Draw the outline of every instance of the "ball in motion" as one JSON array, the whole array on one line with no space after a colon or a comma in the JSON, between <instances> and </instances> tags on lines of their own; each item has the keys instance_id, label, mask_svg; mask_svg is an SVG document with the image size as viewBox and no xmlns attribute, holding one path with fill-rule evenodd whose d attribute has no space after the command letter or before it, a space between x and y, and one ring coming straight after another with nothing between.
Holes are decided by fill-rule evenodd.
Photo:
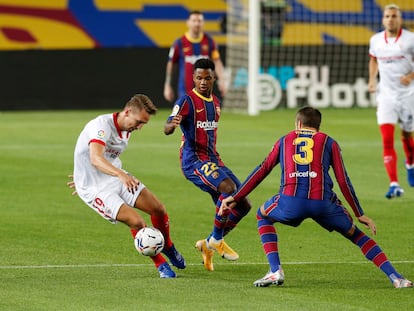
<instances>
[{"instance_id":1,"label":"ball in motion","mask_svg":"<svg viewBox=\"0 0 414 311\"><path fill-rule=\"evenodd\" d=\"M139 253L145 256L154 256L158 254L163 250L165 241L163 236L161 232L157 229L153 227L144 227L138 231L135 237L134 242L135 247Z\"/></svg>"}]
</instances>

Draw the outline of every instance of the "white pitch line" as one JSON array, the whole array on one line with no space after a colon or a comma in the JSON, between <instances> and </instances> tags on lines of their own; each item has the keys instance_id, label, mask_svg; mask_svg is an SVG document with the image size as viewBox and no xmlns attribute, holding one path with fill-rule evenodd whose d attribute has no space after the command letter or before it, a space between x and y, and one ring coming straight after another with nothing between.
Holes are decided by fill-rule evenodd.
<instances>
[{"instance_id":1,"label":"white pitch line","mask_svg":"<svg viewBox=\"0 0 414 311\"><path fill-rule=\"evenodd\" d=\"M67 264L69 265L28 265L4 266L0 266L0 269L8 270L17 269L57 269L80 268L97 268L120 267L138 267L153 266L153 264L89 264L73 265ZM367 260L367 261L348 262L344 261L340 262L321 261L315 262L283 262L283 265L332 265L339 264L337 265L350 264L370 264L371 262ZM264 262L260 262L252 263L254 262L244 263L239 262L237 263L230 263L228 264L241 265L268 265ZM414 260L402 260L400 261L393 261L392 264L413 264ZM193 263L191 264L187 264L187 266L195 266L202 265L199 263ZM214 263L219 265L221 263Z\"/></svg>"}]
</instances>

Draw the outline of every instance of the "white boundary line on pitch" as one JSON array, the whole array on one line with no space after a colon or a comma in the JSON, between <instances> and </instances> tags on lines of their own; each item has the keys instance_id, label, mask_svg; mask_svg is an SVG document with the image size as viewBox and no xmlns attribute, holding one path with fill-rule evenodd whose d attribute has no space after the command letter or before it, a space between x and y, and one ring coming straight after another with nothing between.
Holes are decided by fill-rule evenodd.
<instances>
[{"instance_id":1,"label":"white boundary line on pitch","mask_svg":"<svg viewBox=\"0 0 414 311\"><path fill-rule=\"evenodd\" d=\"M17 269L57 269L80 268L97 268L120 267L138 267L153 266L152 262L151 264L97 264L63 265L37 265L39 266L31 265L25 266L21 265L11 266L0 266L0 269L8 270ZM321 261L313 262L284 262L283 265L313 265L317 264L321 265L326 264L332 265L337 264L368 264L372 262L368 261L348 262L344 261L340 262L331 262L327 261L325 262ZM228 264L243 265L266 265L269 263L262 262L252 263L230 263ZM410 264L414 263L414 260L403 260L399 261L392 261L393 264L401 264L405 263ZM199 263L194 263L190 264L187 264L187 266L191 266L202 265ZM221 263L216 263L219 265Z\"/></svg>"}]
</instances>

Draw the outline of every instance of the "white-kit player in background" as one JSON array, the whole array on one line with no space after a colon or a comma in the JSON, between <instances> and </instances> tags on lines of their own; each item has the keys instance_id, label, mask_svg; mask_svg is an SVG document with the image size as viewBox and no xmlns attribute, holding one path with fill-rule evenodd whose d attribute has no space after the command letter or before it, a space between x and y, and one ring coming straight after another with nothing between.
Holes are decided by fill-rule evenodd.
<instances>
[{"instance_id":1,"label":"white-kit player in background","mask_svg":"<svg viewBox=\"0 0 414 311\"><path fill-rule=\"evenodd\" d=\"M78 138L74 153L74 166L73 181L68 183L69 187L75 188L78 195L87 205L104 218L112 223L121 222L129 226L133 238L141 228L146 226L144 219L134 209L138 209L150 215L153 226L161 231L165 239L165 247L163 251L173 265L183 270L186 265L184 259L176 249L170 237L169 218L165 207L151 191L133 175L122 169L122 163L119 157L126 148L132 132L141 129L157 111L156 105L145 95L136 93L126 104L121 112L101 115L87 123ZM151 257L158 270L161 278L173 278L177 276L162 255L158 255Z\"/></svg>"},{"instance_id":2,"label":"white-kit player in background","mask_svg":"<svg viewBox=\"0 0 414 311\"><path fill-rule=\"evenodd\" d=\"M401 138L405 156L405 165L407 172L408 184L414 188L414 141L413 137L414 123L414 33L402 28L402 13L397 5L391 4L384 7L382 22L384 30L372 36L370 40L369 53L370 57L369 66L369 82L368 86L369 92L376 92L377 104L377 120L382 137L384 165L390 181L389 189L385 196L389 199L401 196L404 192L399 183L397 171L397 155L394 145L394 135L395 125L399 123L401 130ZM378 74L379 81L377 86Z\"/></svg>"}]
</instances>

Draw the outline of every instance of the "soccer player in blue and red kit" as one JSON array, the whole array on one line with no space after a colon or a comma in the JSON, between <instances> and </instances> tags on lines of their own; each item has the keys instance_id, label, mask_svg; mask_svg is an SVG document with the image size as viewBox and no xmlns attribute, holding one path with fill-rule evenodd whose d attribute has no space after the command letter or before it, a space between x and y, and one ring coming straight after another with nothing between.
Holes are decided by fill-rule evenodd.
<instances>
[{"instance_id":1,"label":"soccer player in blue and red kit","mask_svg":"<svg viewBox=\"0 0 414 311\"><path fill-rule=\"evenodd\" d=\"M339 145L334 139L319 130L321 121L321 115L320 111L311 107L304 107L297 112L296 119L296 129L277 140L271 151L262 163L256 167L233 195L223 199L218 215L224 216L260 184L276 165L280 164L281 172L281 182L279 192L264 203L257 211L258 230L264 250L270 266L269 272L262 278L255 281L254 286L265 287L272 284L281 285L285 279L278 252L278 238L274 224L278 222L295 227L300 225L303 220L311 218L328 231L337 231L360 248L364 256L384 272L396 288L413 287L413 283L405 278L397 272L377 243L358 228L354 223L350 214L333 191L333 181L327 171L332 168L341 192L352 209L358 221L366 226L375 236L376 227L373 221L364 214L345 168Z\"/></svg>"},{"instance_id":2,"label":"soccer player in blue and red kit","mask_svg":"<svg viewBox=\"0 0 414 311\"><path fill-rule=\"evenodd\" d=\"M219 99L212 94L215 77L215 66L213 61L209 59L199 59L194 65L193 80L196 88L177 100L164 128L165 135L172 134L179 125L182 131L182 144L180 150L181 169L185 177L200 189L209 193L216 207L213 231L207 238L197 241L196 246L203 258L205 268L210 271L214 270L212 258L215 251L228 260L235 260L239 258L238 254L226 244L223 238L249 211L251 207L247 198L241 199L237 207L224 217L217 214L222 199L234 192L241 183L229 168L225 166L216 149L217 129L221 112Z\"/></svg>"},{"instance_id":3,"label":"soccer player in blue and red kit","mask_svg":"<svg viewBox=\"0 0 414 311\"><path fill-rule=\"evenodd\" d=\"M196 61L201 58L208 58L214 61L216 74L219 79L218 86L220 92L219 96L224 96L226 92L227 86L224 75L224 68L217 45L213 38L203 31L204 19L203 14L199 11L191 11L188 17L187 22L188 31L182 36L175 40L169 51L168 60L166 67L164 90L164 96L167 101L172 102L176 99L172 84L172 78L174 70L174 66L177 66L178 76L177 84L178 90L178 98L184 95L192 90L194 86L193 79L193 66Z\"/></svg>"}]
</instances>

